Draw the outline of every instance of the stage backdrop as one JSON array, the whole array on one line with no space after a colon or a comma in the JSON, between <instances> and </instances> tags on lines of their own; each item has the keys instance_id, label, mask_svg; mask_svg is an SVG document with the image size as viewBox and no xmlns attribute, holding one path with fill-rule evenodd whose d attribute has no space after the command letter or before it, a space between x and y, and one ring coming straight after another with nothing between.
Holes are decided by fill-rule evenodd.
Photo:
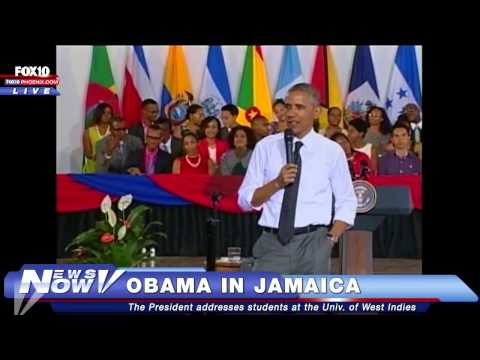
<instances>
[{"instance_id":1,"label":"stage backdrop","mask_svg":"<svg viewBox=\"0 0 480 360\"><path fill-rule=\"evenodd\" d=\"M57 46L57 73L60 77L60 84L58 88L61 94L57 99L57 158L56 169L57 173L80 173L83 153L81 139L84 122L85 98L91 60L92 46ZM397 46L370 46L377 79L378 88L382 103L384 103L388 84ZM238 94L245 53L246 46L222 46L232 95L235 103ZM160 46L144 46L145 55L157 101L160 97L160 92L163 81L164 68L168 49L167 45ZM198 97L204 71L206 65L208 46L183 46L189 70L195 97ZM340 86L344 99L348 88L355 46L332 46L332 52L337 71ZM284 46L262 46L271 94L275 91ZM127 50L128 46L107 46L117 91L121 101ZM298 46L301 65L305 79L310 80L316 52L316 46ZM422 46L416 46L418 66L420 74L420 81L422 81Z\"/></svg>"}]
</instances>

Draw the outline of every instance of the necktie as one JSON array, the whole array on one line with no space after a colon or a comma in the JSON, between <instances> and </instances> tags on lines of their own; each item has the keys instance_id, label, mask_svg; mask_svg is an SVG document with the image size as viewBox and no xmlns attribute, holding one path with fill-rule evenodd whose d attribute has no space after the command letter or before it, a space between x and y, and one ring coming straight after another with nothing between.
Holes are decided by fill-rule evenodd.
<instances>
[{"instance_id":1,"label":"necktie","mask_svg":"<svg viewBox=\"0 0 480 360\"><path fill-rule=\"evenodd\" d=\"M296 207L301 171L301 157L299 151L303 144L303 143L299 141L295 143L294 158L294 162L298 167L295 182L285 188L279 222L279 228L278 237L280 242L285 246L290 241L294 234L295 216Z\"/></svg>"},{"instance_id":2,"label":"necktie","mask_svg":"<svg viewBox=\"0 0 480 360\"><path fill-rule=\"evenodd\" d=\"M118 149L120 156L121 154L122 158L124 153L125 147L124 141L120 141L119 146L118 144Z\"/></svg>"},{"instance_id":3,"label":"necktie","mask_svg":"<svg viewBox=\"0 0 480 360\"><path fill-rule=\"evenodd\" d=\"M125 143L124 141L120 141L119 146L118 144L119 159L122 167L124 166L125 162Z\"/></svg>"},{"instance_id":4,"label":"necktie","mask_svg":"<svg viewBox=\"0 0 480 360\"><path fill-rule=\"evenodd\" d=\"M155 172L154 161L154 157L152 154L149 158L148 156L149 163L148 164L148 175L153 175Z\"/></svg>"}]
</instances>

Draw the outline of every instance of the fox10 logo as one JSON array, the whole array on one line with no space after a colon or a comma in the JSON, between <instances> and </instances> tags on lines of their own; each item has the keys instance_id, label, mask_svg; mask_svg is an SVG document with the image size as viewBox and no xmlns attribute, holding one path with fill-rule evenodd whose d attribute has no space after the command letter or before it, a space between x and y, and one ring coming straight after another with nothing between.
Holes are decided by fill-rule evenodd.
<instances>
[{"instance_id":1,"label":"fox10 logo","mask_svg":"<svg viewBox=\"0 0 480 360\"><path fill-rule=\"evenodd\" d=\"M3 83L0 89L0 95L15 96L58 96L59 94L56 88L59 83L59 79L57 75L51 75L50 68L47 66L14 66L14 75L0 75L0 79Z\"/></svg>"}]
</instances>

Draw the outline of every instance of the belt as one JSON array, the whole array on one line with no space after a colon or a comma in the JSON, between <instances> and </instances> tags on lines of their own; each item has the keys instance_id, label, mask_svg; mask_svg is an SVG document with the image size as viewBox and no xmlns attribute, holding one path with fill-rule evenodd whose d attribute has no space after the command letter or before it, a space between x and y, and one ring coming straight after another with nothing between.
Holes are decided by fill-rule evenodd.
<instances>
[{"instance_id":1,"label":"belt","mask_svg":"<svg viewBox=\"0 0 480 360\"><path fill-rule=\"evenodd\" d=\"M294 229L294 235L298 235L313 232L321 228L326 228L329 226L325 225L308 225L308 226L297 228ZM273 228L261 226L262 230L270 233L277 234L279 230L277 228Z\"/></svg>"}]
</instances>

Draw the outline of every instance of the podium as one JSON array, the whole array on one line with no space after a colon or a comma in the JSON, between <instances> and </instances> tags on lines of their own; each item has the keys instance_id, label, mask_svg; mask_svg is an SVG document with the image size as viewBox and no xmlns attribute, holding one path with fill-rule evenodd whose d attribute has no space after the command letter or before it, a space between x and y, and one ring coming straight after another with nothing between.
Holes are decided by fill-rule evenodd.
<instances>
[{"instance_id":1,"label":"podium","mask_svg":"<svg viewBox=\"0 0 480 360\"><path fill-rule=\"evenodd\" d=\"M373 273L373 248L372 243L373 233L388 215L409 215L413 209L413 204L409 186L376 186L377 200L375 207L367 213L361 214L357 214L354 226L345 233L339 241L339 252L340 274L369 274Z\"/></svg>"}]
</instances>

